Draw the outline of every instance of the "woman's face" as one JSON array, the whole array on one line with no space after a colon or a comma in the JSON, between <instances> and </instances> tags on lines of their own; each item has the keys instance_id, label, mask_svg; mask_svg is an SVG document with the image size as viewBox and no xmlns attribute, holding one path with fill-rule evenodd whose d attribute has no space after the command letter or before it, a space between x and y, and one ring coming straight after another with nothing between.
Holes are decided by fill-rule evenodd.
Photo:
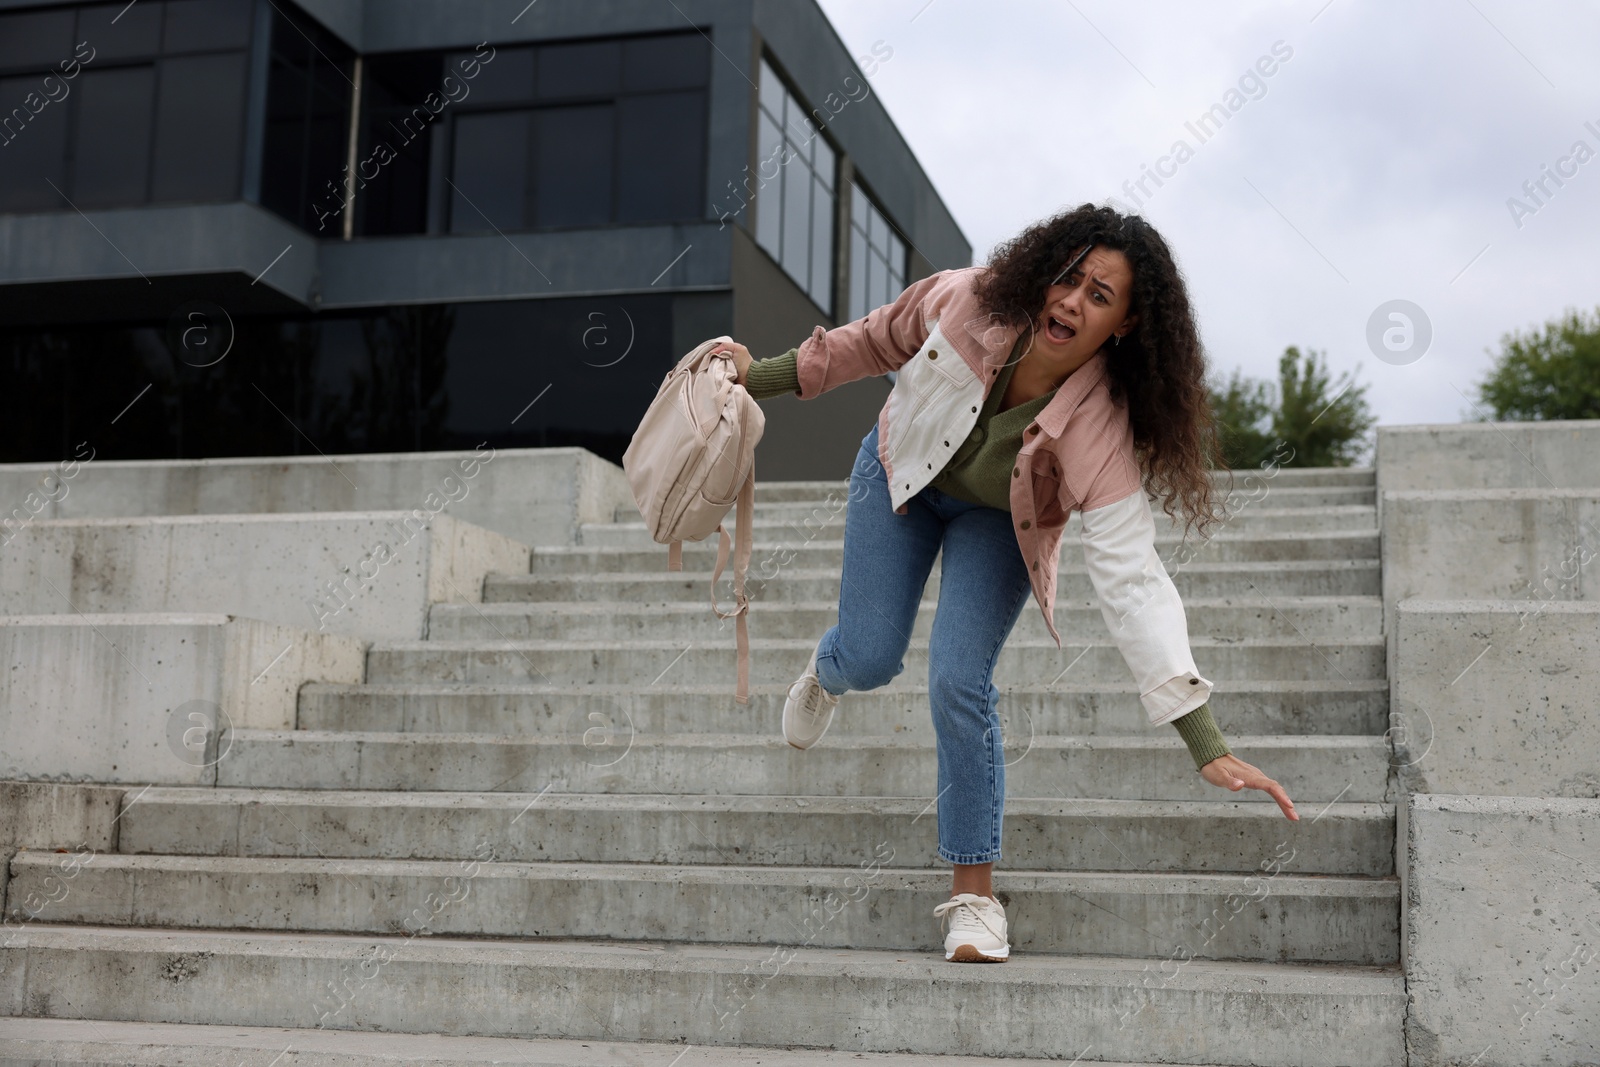
<instances>
[{"instance_id":1,"label":"woman's face","mask_svg":"<svg viewBox=\"0 0 1600 1067\"><path fill-rule=\"evenodd\" d=\"M1137 323L1137 316L1129 316L1133 276L1131 268L1122 252L1095 245L1065 274L1047 289L1044 307L1036 323L1035 344L1058 356L1078 356L1085 360L1107 342L1113 333L1125 334ZM1084 250L1080 247L1066 262L1070 262Z\"/></svg>"}]
</instances>

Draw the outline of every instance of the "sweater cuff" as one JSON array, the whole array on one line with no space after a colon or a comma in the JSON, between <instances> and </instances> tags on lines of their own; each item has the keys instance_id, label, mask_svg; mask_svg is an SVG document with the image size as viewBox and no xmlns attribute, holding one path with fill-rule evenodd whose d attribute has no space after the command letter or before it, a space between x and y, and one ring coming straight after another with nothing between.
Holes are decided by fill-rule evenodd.
<instances>
[{"instance_id":1,"label":"sweater cuff","mask_svg":"<svg viewBox=\"0 0 1600 1067\"><path fill-rule=\"evenodd\" d=\"M753 361L747 369L744 384L751 397L757 401L789 393L798 393L800 388L797 367L798 349L792 349L783 355Z\"/></svg>"},{"instance_id":2,"label":"sweater cuff","mask_svg":"<svg viewBox=\"0 0 1600 1067\"><path fill-rule=\"evenodd\" d=\"M1206 763L1231 752L1206 703L1172 722L1187 746L1198 770Z\"/></svg>"}]
</instances>

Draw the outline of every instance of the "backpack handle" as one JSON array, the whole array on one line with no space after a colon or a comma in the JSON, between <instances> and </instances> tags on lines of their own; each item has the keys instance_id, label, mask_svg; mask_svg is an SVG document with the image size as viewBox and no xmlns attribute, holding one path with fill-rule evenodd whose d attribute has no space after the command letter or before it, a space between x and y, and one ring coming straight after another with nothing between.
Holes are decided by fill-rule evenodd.
<instances>
[{"instance_id":1,"label":"backpack handle","mask_svg":"<svg viewBox=\"0 0 1600 1067\"><path fill-rule=\"evenodd\" d=\"M741 487L737 500L737 525L734 539L733 568L735 607L725 613L717 602L716 585L728 560L730 539L722 523L718 525L719 542L717 558L711 579L711 602L714 613L721 619L736 618L737 681L735 699L738 704L748 704L749 676L749 643L747 622L749 601L745 588L745 579L753 548L753 516L755 479L753 469Z\"/></svg>"}]
</instances>

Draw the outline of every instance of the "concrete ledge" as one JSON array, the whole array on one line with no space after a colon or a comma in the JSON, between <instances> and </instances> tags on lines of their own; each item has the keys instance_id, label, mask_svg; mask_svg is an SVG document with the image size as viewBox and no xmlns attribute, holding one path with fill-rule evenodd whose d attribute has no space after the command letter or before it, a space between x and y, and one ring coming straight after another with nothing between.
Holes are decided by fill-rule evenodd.
<instances>
[{"instance_id":1,"label":"concrete ledge","mask_svg":"<svg viewBox=\"0 0 1600 1067\"><path fill-rule=\"evenodd\" d=\"M0 778L211 785L233 727L289 729L295 725L297 692L305 681L356 682L363 680L364 641L225 615L133 614L0 617L0 655L10 667L0 681L0 733L7 741L0 755Z\"/></svg>"},{"instance_id":2,"label":"concrete ledge","mask_svg":"<svg viewBox=\"0 0 1600 1067\"><path fill-rule=\"evenodd\" d=\"M1392 630L1394 604L1406 598L1519 598L1533 611L1546 601L1600 600L1600 586L1593 563L1600 554L1600 489L1502 489L1396 492L1385 495L1381 552L1387 629Z\"/></svg>"},{"instance_id":3,"label":"concrete ledge","mask_svg":"<svg viewBox=\"0 0 1600 1067\"><path fill-rule=\"evenodd\" d=\"M483 578L491 572L527 572L530 548L507 537L441 514L427 520L402 512L200 516L36 521L23 528L0 553L0 613L23 615L78 612L128 613L174 611L226 613L325 632L394 639L425 637L429 603L481 601Z\"/></svg>"},{"instance_id":4,"label":"concrete ledge","mask_svg":"<svg viewBox=\"0 0 1600 1067\"><path fill-rule=\"evenodd\" d=\"M1563 421L1440 424L1377 427L1375 455L1379 495L1391 490L1473 488L1600 488L1600 420L1569 420Z\"/></svg>"},{"instance_id":5,"label":"concrete ledge","mask_svg":"<svg viewBox=\"0 0 1600 1067\"><path fill-rule=\"evenodd\" d=\"M1395 667L1391 675L1391 730L1402 780L1412 792L1600 798L1600 629L1600 603L1406 600L1398 604Z\"/></svg>"},{"instance_id":6,"label":"concrete ledge","mask_svg":"<svg viewBox=\"0 0 1600 1067\"><path fill-rule=\"evenodd\" d=\"M234 274L259 279L261 285L284 294L302 306L311 307L317 282L319 245L301 240L304 232L292 223L255 203L240 200L227 203L197 204L153 204L122 208L92 209L93 224L105 237L105 241L84 242L78 234L88 216L62 210L0 215L0 283L11 285L52 281L111 281L131 278L130 261L139 263L138 275L165 276ZM281 254L269 274L259 265Z\"/></svg>"},{"instance_id":7,"label":"concrete ledge","mask_svg":"<svg viewBox=\"0 0 1600 1067\"><path fill-rule=\"evenodd\" d=\"M1600 967L1600 895L1595 886L1600 867L1600 800L1414 794L1409 800L1406 837L1408 884L1403 920L1408 954L1406 1039L1411 1067L1472 1063L1480 1067L1518 1067L1535 1064L1584 1065L1600 1061L1600 985L1595 976Z\"/></svg>"},{"instance_id":8,"label":"concrete ledge","mask_svg":"<svg viewBox=\"0 0 1600 1067\"><path fill-rule=\"evenodd\" d=\"M351 455L158 461L96 461L91 452L62 463L0 465L0 543L31 522L46 519L217 514L419 510L426 519L443 512L527 544L572 544L579 522L612 522L617 508L636 509L622 469L581 448L495 450L482 445L478 451L355 454Z\"/></svg>"}]
</instances>

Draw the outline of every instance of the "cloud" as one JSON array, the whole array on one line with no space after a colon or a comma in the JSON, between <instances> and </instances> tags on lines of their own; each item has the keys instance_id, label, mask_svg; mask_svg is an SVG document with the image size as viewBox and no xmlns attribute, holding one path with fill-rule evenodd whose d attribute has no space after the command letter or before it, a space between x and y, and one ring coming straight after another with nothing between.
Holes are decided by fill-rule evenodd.
<instances>
[{"instance_id":1,"label":"cloud","mask_svg":"<svg viewBox=\"0 0 1600 1067\"><path fill-rule=\"evenodd\" d=\"M1534 10L1488 0L1392 6L1333 3L1205 5L1021 1L981 7L973 0L907 0L867 5L821 0L822 7L852 53L881 38L895 47L895 60L874 77L874 88L982 260L996 243L1065 206L1115 196L1186 133L1184 124L1218 101L1280 39L1294 54L1147 202L1143 211L1173 245L1189 282L1208 349L1216 368L1270 377L1286 345L1325 349L1335 371L1357 367L1383 423L1456 421L1503 335L1598 302L1591 235L1600 231L1600 158L1579 170L1519 231L1505 203L1583 137L1600 151L1584 120L1600 125L1600 79L1586 43L1600 38L1600 14L1571 0ZM1366 347L1365 325L1374 307L1400 297L1426 309L1435 333L1427 356L1406 367L1379 362Z\"/></svg>"}]
</instances>

